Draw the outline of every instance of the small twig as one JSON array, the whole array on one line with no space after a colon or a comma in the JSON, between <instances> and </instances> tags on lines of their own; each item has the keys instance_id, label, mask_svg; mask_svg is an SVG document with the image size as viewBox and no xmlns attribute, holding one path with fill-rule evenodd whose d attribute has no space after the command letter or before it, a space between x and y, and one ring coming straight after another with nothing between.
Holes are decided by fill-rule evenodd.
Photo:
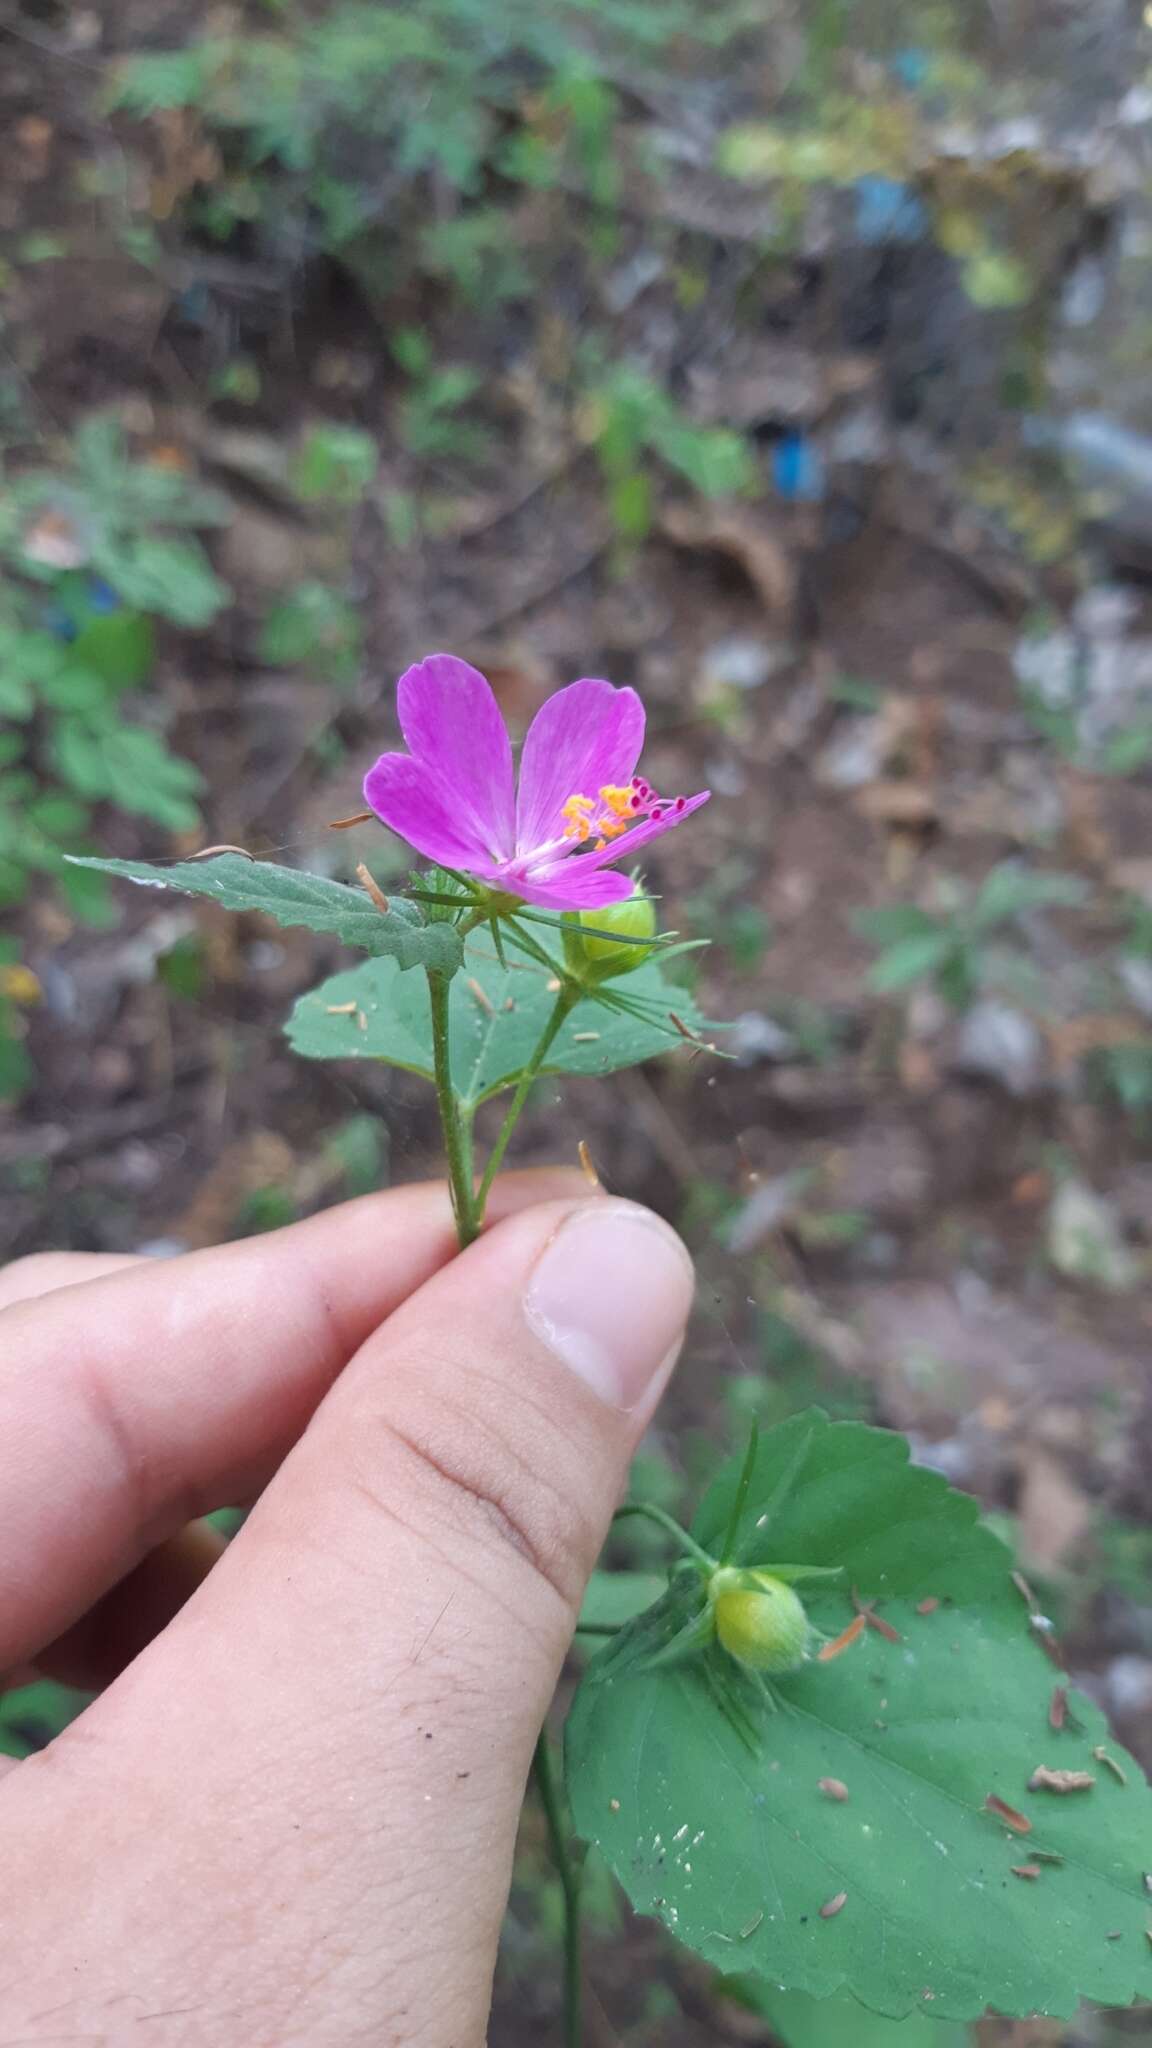
<instances>
[{"instance_id":1,"label":"small twig","mask_svg":"<svg viewBox=\"0 0 1152 2048\"><path fill-rule=\"evenodd\" d=\"M390 915L391 909L389 900L381 890L364 863L358 863L356 870L357 877L377 909L384 915Z\"/></svg>"}]
</instances>

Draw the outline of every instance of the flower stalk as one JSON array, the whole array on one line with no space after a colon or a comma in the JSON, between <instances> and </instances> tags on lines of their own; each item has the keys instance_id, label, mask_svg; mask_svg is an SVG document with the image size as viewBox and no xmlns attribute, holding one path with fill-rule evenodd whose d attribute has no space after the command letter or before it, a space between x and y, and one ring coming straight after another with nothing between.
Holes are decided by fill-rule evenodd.
<instances>
[{"instance_id":1,"label":"flower stalk","mask_svg":"<svg viewBox=\"0 0 1152 2048\"><path fill-rule=\"evenodd\" d=\"M549 1020L529 1060L523 1069L503 1123L495 1141L475 1198L476 1211L482 1222L487 1199L532 1086L538 1077L545 1058L567 1017L584 992L579 986L566 980L562 984Z\"/></svg>"},{"instance_id":2,"label":"flower stalk","mask_svg":"<svg viewBox=\"0 0 1152 2048\"><path fill-rule=\"evenodd\" d=\"M451 1076L449 998L451 977L430 969L427 974L430 1003L435 1086L446 1157L450 1189L460 1248L464 1249L479 1236L480 1220L474 1195L470 1135L462 1116Z\"/></svg>"}]
</instances>

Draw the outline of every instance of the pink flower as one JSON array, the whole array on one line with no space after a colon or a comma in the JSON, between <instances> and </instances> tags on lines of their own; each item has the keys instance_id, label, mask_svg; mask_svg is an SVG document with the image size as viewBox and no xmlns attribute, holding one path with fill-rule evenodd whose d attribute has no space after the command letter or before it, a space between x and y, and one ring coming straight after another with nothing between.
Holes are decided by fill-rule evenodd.
<instances>
[{"instance_id":1,"label":"pink flower","mask_svg":"<svg viewBox=\"0 0 1152 2048\"><path fill-rule=\"evenodd\" d=\"M594 909L625 899L632 893L632 879L607 868L679 823L708 800L709 792L663 799L635 772L644 739L645 713L637 693L599 679L580 679L549 697L532 722L523 747L517 792L511 743L492 689L479 672L455 656L436 653L401 676L396 697L399 721L409 752L382 754L365 778L365 799L381 820L430 860L539 906L558 911Z\"/></svg>"}]
</instances>

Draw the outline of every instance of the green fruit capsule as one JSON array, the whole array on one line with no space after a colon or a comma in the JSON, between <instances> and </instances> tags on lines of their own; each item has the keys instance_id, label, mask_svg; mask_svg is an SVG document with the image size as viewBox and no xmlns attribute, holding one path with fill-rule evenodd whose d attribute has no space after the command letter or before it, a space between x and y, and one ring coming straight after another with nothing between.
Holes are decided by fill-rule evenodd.
<instances>
[{"instance_id":1,"label":"green fruit capsule","mask_svg":"<svg viewBox=\"0 0 1152 2048\"><path fill-rule=\"evenodd\" d=\"M808 1659L813 1632L803 1604L791 1586L765 1572L725 1568L714 1573L709 1590L717 1634L722 1647L739 1662L769 1675L782 1675L797 1669Z\"/></svg>"},{"instance_id":2,"label":"green fruit capsule","mask_svg":"<svg viewBox=\"0 0 1152 2048\"><path fill-rule=\"evenodd\" d=\"M616 904L565 916L563 937L565 960L570 972L579 980L598 981L629 973L650 957L653 947L642 942L656 938L657 924L655 904L638 888L631 896ZM604 934L621 934L619 939Z\"/></svg>"}]
</instances>

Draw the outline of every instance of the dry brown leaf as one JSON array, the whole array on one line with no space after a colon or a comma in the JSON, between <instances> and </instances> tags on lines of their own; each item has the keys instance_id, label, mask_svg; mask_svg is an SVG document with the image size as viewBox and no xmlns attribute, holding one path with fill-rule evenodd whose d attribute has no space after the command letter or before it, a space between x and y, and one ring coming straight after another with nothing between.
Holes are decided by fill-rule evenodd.
<instances>
[{"instance_id":1,"label":"dry brown leaf","mask_svg":"<svg viewBox=\"0 0 1152 2048\"><path fill-rule=\"evenodd\" d=\"M853 805L868 821L892 828L923 830L935 825L940 817L937 802L932 790L919 782L892 778L873 782L858 792Z\"/></svg>"},{"instance_id":2,"label":"dry brown leaf","mask_svg":"<svg viewBox=\"0 0 1152 2048\"><path fill-rule=\"evenodd\" d=\"M778 533L770 529L763 515L748 507L675 500L664 505L657 514L657 529L681 547L715 551L734 559L744 571L771 617L790 618L795 598L795 574L790 556Z\"/></svg>"}]
</instances>

